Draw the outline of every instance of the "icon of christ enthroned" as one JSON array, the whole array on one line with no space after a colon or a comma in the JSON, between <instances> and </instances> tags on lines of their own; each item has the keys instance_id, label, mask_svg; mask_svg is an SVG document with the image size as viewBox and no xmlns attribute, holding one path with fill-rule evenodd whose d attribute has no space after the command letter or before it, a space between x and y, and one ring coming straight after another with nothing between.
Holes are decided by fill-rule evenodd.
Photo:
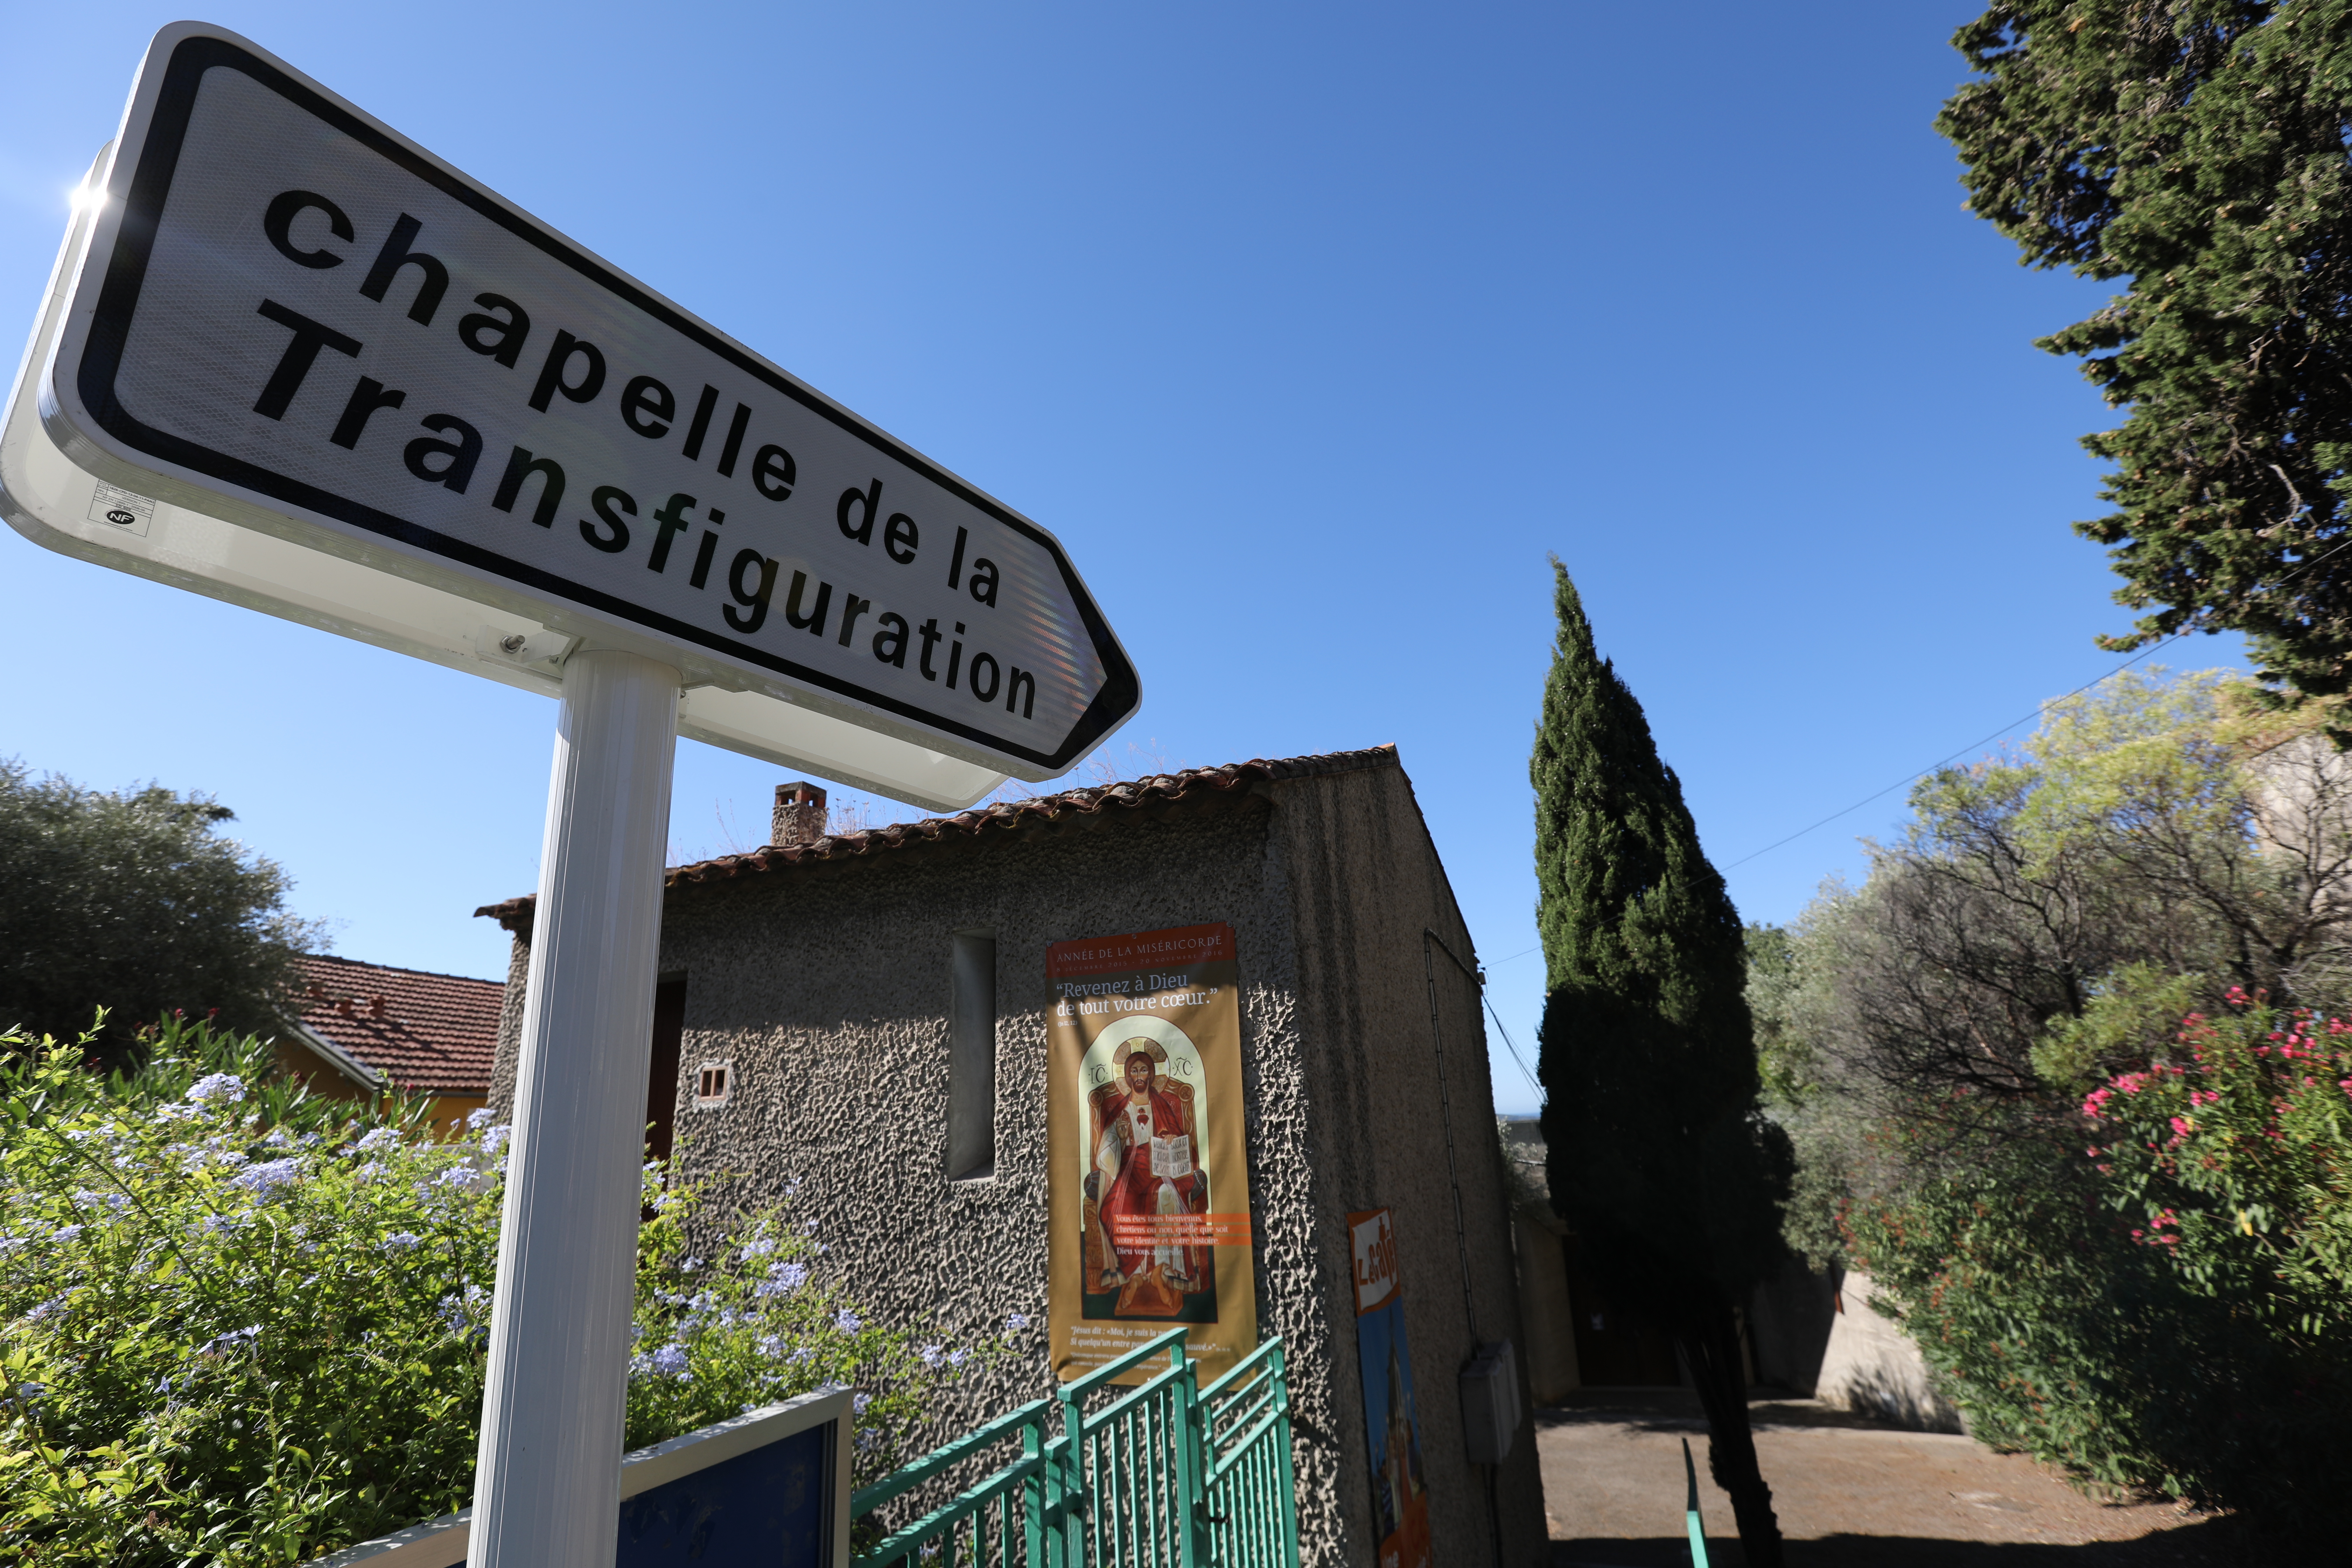
<instances>
[{"instance_id":1,"label":"icon of christ enthroned","mask_svg":"<svg viewBox=\"0 0 2352 1568\"><path fill-rule=\"evenodd\" d=\"M1084 1183L1083 1260L1090 1293L1118 1292L1115 1316L1173 1318L1184 1312L1186 1296L1215 1289L1212 1248L1170 1243L1149 1237L1149 1225L1119 1224L1207 1213L1207 1177L1199 1165L1194 1090L1159 1071L1169 1057L1164 1046L1140 1036L1119 1045L1113 1058L1119 1076L1088 1095L1093 1167Z\"/></svg>"}]
</instances>

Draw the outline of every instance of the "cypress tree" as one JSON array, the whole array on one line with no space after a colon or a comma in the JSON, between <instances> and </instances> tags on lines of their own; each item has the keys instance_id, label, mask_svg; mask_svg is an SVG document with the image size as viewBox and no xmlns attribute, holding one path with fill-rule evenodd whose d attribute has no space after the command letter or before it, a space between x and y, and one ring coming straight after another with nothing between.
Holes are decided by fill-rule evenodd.
<instances>
[{"instance_id":1,"label":"cypress tree","mask_svg":"<svg viewBox=\"0 0 2352 1568\"><path fill-rule=\"evenodd\" d=\"M1675 773L1660 760L1641 706L1597 648L1571 578L1555 558L1558 634L1530 768L1537 798L1538 921L1549 972L1539 1062L1552 1194L1609 1295L1664 1326L1683 1355L1710 1426L1710 1473L1731 1498L1748 1563L1766 1568L1781 1563L1780 1537L1750 1432L1736 1308L1780 1264L1779 1214L1790 1170L1785 1137L1761 1118L1740 922L1718 874L1704 856Z\"/></svg>"}]
</instances>

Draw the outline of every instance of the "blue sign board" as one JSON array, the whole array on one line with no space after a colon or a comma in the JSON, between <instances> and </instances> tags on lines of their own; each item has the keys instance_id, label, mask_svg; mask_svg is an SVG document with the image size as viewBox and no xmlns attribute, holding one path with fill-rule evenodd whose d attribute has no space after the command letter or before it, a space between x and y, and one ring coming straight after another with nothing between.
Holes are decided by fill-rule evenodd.
<instances>
[{"instance_id":1,"label":"blue sign board","mask_svg":"<svg viewBox=\"0 0 2352 1568\"><path fill-rule=\"evenodd\" d=\"M616 1568L846 1568L850 1394L844 1390L810 1395L772 1405L623 1458ZM462 1568L470 1542L470 1510L335 1552L306 1568Z\"/></svg>"}]
</instances>

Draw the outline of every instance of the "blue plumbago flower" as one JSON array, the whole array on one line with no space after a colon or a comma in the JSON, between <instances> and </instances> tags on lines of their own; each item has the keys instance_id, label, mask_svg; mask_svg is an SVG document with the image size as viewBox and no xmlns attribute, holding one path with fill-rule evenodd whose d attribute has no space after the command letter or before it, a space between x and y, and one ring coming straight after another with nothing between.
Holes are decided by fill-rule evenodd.
<instances>
[{"instance_id":1,"label":"blue plumbago flower","mask_svg":"<svg viewBox=\"0 0 2352 1568\"><path fill-rule=\"evenodd\" d=\"M229 1073L215 1073L200 1079L186 1091L184 1098L188 1101L199 1104L216 1100L233 1103L245 1099L246 1086L236 1075Z\"/></svg>"},{"instance_id":2,"label":"blue plumbago flower","mask_svg":"<svg viewBox=\"0 0 2352 1568\"><path fill-rule=\"evenodd\" d=\"M947 1365L951 1368L960 1368L969 1359L971 1352L968 1349L960 1348L950 1352L946 1358Z\"/></svg>"},{"instance_id":3,"label":"blue plumbago flower","mask_svg":"<svg viewBox=\"0 0 2352 1568\"><path fill-rule=\"evenodd\" d=\"M803 1346L794 1351L788 1360L793 1363L799 1363L813 1359L814 1352L814 1348Z\"/></svg>"},{"instance_id":4,"label":"blue plumbago flower","mask_svg":"<svg viewBox=\"0 0 2352 1568\"><path fill-rule=\"evenodd\" d=\"M223 1333L197 1347L196 1353L200 1355L219 1355L257 1341L261 1330L260 1325L257 1324Z\"/></svg>"},{"instance_id":5,"label":"blue plumbago flower","mask_svg":"<svg viewBox=\"0 0 2352 1568\"><path fill-rule=\"evenodd\" d=\"M689 1358L684 1344L673 1342L657 1348L650 1354L649 1361L653 1371L657 1374L668 1376L679 1376L688 1373Z\"/></svg>"},{"instance_id":6,"label":"blue plumbago flower","mask_svg":"<svg viewBox=\"0 0 2352 1568\"><path fill-rule=\"evenodd\" d=\"M751 1261L773 1254L778 1244L773 1238L761 1237L745 1245L739 1255L744 1261Z\"/></svg>"},{"instance_id":7,"label":"blue plumbago flower","mask_svg":"<svg viewBox=\"0 0 2352 1568\"><path fill-rule=\"evenodd\" d=\"M776 1359L783 1356L788 1343L781 1334L761 1335L756 1342L756 1348L764 1355L771 1359Z\"/></svg>"},{"instance_id":8,"label":"blue plumbago flower","mask_svg":"<svg viewBox=\"0 0 2352 1568\"><path fill-rule=\"evenodd\" d=\"M497 1156L507 1144L512 1129L507 1124L500 1123L490 1127L481 1134L480 1146L482 1153L486 1156Z\"/></svg>"},{"instance_id":9,"label":"blue plumbago flower","mask_svg":"<svg viewBox=\"0 0 2352 1568\"><path fill-rule=\"evenodd\" d=\"M454 1324L470 1316L488 1295L480 1287L469 1283L465 1286L462 1294L453 1292L441 1298L438 1306L445 1320Z\"/></svg>"},{"instance_id":10,"label":"blue plumbago flower","mask_svg":"<svg viewBox=\"0 0 2352 1568\"><path fill-rule=\"evenodd\" d=\"M131 1200L128 1194L119 1192L103 1193L87 1189L76 1191L73 1201L86 1206L108 1208L118 1212L128 1207Z\"/></svg>"},{"instance_id":11,"label":"blue plumbago flower","mask_svg":"<svg viewBox=\"0 0 2352 1568\"><path fill-rule=\"evenodd\" d=\"M199 1229L206 1235L221 1235L233 1233L238 1228L240 1222L235 1216L220 1215L209 1215L200 1222Z\"/></svg>"},{"instance_id":12,"label":"blue plumbago flower","mask_svg":"<svg viewBox=\"0 0 2352 1568\"><path fill-rule=\"evenodd\" d=\"M156 1108L151 1118L156 1121L175 1122L189 1119L196 1115L196 1111L186 1104L167 1102Z\"/></svg>"},{"instance_id":13,"label":"blue plumbago flower","mask_svg":"<svg viewBox=\"0 0 2352 1568\"><path fill-rule=\"evenodd\" d=\"M876 1447L880 1440L880 1434L873 1428L864 1428L856 1431L855 1439L856 1445L860 1450L870 1450Z\"/></svg>"},{"instance_id":14,"label":"blue plumbago flower","mask_svg":"<svg viewBox=\"0 0 2352 1568\"><path fill-rule=\"evenodd\" d=\"M845 1333L855 1334L862 1331L862 1321L851 1310L845 1308L838 1310L835 1321L835 1327Z\"/></svg>"},{"instance_id":15,"label":"blue plumbago flower","mask_svg":"<svg viewBox=\"0 0 2352 1568\"><path fill-rule=\"evenodd\" d=\"M353 1152L372 1152L390 1146L398 1142L398 1134L391 1128L380 1127L373 1130L357 1141L352 1147Z\"/></svg>"},{"instance_id":16,"label":"blue plumbago flower","mask_svg":"<svg viewBox=\"0 0 2352 1568\"><path fill-rule=\"evenodd\" d=\"M25 1315L27 1321L39 1322L62 1314L67 1309L67 1299L63 1296L58 1296L36 1306Z\"/></svg>"},{"instance_id":17,"label":"blue plumbago flower","mask_svg":"<svg viewBox=\"0 0 2352 1568\"><path fill-rule=\"evenodd\" d=\"M761 1300L792 1293L806 1283L809 1274L807 1266L786 1260L772 1266L767 1279L754 1287L754 1295Z\"/></svg>"},{"instance_id":18,"label":"blue plumbago flower","mask_svg":"<svg viewBox=\"0 0 2352 1568\"><path fill-rule=\"evenodd\" d=\"M863 1415L874 1399L873 1394L860 1392L853 1394L853 1414Z\"/></svg>"},{"instance_id":19,"label":"blue plumbago flower","mask_svg":"<svg viewBox=\"0 0 2352 1568\"><path fill-rule=\"evenodd\" d=\"M28 1237L0 1235L0 1257L28 1245Z\"/></svg>"},{"instance_id":20,"label":"blue plumbago flower","mask_svg":"<svg viewBox=\"0 0 2352 1568\"><path fill-rule=\"evenodd\" d=\"M356 1178L362 1181L371 1181L384 1174L385 1168L381 1163L370 1162L358 1169L354 1173Z\"/></svg>"},{"instance_id":21,"label":"blue plumbago flower","mask_svg":"<svg viewBox=\"0 0 2352 1568\"><path fill-rule=\"evenodd\" d=\"M70 1242L83 1233L85 1226L79 1224L69 1224L59 1227L52 1233L50 1240L59 1242Z\"/></svg>"},{"instance_id":22,"label":"blue plumbago flower","mask_svg":"<svg viewBox=\"0 0 2352 1568\"><path fill-rule=\"evenodd\" d=\"M940 1364L943 1358L942 1347L935 1343L921 1347L918 1352L919 1358L926 1366L936 1368Z\"/></svg>"},{"instance_id":23,"label":"blue plumbago flower","mask_svg":"<svg viewBox=\"0 0 2352 1568\"><path fill-rule=\"evenodd\" d=\"M292 1141L289 1133L282 1128L275 1128L262 1141L266 1146L276 1148L286 1148Z\"/></svg>"},{"instance_id":24,"label":"blue plumbago flower","mask_svg":"<svg viewBox=\"0 0 2352 1568\"><path fill-rule=\"evenodd\" d=\"M703 1265L703 1259L698 1257L689 1256L683 1260L680 1267L682 1272L692 1272L699 1269Z\"/></svg>"},{"instance_id":25,"label":"blue plumbago flower","mask_svg":"<svg viewBox=\"0 0 2352 1568\"><path fill-rule=\"evenodd\" d=\"M249 1190L264 1197L278 1188L291 1184L299 1175L300 1161L296 1156L251 1164L230 1178L230 1184Z\"/></svg>"},{"instance_id":26,"label":"blue plumbago flower","mask_svg":"<svg viewBox=\"0 0 2352 1568\"><path fill-rule=\"evenodd\" d=\"M1005 1329L1008 1333L1024 1330L1028 1326L1030 1320L1026 1314L1016 1312L1008 1314L1005 1322Z\"/></svg>"},{"instance_id":27,"label":"blue plumbago flower","mask_svg":"<svg viewBox=\"0 0 2352 1568\"><path fill-rule=\"evenodd\" d=\"M445 1170L436 1180L435 1184L441 1187L463 1187L476 1191L480 1173L469 1166L457 1165Z\"/></svg>"},{"instance_id":28,"label":"blue plumbago flower","mask_svg":"<svg viewBox=\"0 0 2352 1568\"><path fill-rule=\"evenodd\" d=\"M468 1113L464 1120L467 1130L470 1131L478 1131L493 1118L495 1112L486 1106Z\"/></svg>"},{"instance_id":29,"label":"blue plumbago flower","mask_svg":"<svg viewBox=\"0 0 2352 1568\"><path fill-rule=\"evenodd\" d=\"M383 1248L388 1251L404 1251L415 1248L422 1244L423 1238L416 1234L403 1231L393 1233L383 1238Z\"/></svg>"}]
</instances>

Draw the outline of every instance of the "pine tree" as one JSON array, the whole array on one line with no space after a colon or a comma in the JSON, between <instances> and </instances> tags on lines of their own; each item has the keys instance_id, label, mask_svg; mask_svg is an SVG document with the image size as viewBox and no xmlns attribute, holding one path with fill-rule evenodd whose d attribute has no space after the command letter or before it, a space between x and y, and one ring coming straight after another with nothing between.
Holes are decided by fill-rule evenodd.
<instances>
[{"instance_id":1,"label":"pine tree","mask_svg":"<svg viewBox=\"0 0 2352 1568\"><path fill-rule=\"evenodd\" d=\"M1554 560L1559 630L1530 769L1537 797L1538 915L1549 973L1540 1061L1551 1192L1608 1293L1665 1326L1684 1356L1710 1425L1710 1473L1731 1498L1749 1563L1767 1568L1781 1563L1780 1534L1749 1429L1736 1308L1781 1261L1778 1211L1790 1178L1786 1139L1760 1117L1741 925L1719 875L1704 857L1676 777L1659 758L1640 704L1597 650L1580 597L1565 568Z\"/></svg>"},{"instance_id":2,"label":"pine tree","mask_svg":"<svg viewBox=\"0 0 2352 1568\"><path fill-rule=\"evenodd\" d=\"M2017 244L2023 262L2120 285L2097 312L2038 342L2048 352L2081 358L2084 372L2125 419L2083 444L2113 465L2100 496L2116 509L2076 528L2112 548L2121 603L2145 612L2126 635L2098 639L2114 649L2143 647L2180 629L2247 634L2268 683L2321 700L2338 745L2351 745L2352 614L2352 179L2345 147L2352 124L2352 0L2000 0L1952 39L1977 75L1948 100L1936 124L1961 156L1969 207Z\"/></svg>"}]
</instances>

